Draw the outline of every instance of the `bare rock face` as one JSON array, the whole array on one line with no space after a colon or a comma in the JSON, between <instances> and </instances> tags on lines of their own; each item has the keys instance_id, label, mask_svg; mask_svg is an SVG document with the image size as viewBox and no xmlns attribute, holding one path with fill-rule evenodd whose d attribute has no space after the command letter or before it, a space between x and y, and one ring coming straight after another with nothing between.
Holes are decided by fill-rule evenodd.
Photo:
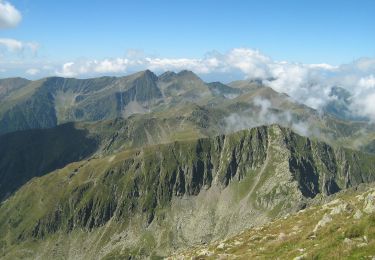
<instances>
[{"instance_id":1,"label":"bare rock face","mask_svg":"<svg viewBox=\"0 0 375 260\"><path fill-rule=\"evenodd\" d=\"M319 229L319 228L323 227L332 221L332 217L328 214L325 214L322 219L318 222L313 231L314 233L318 231Z\"/></svg>"},{"instance_id":2,"label":"bare rock face","mask_svg":"<svg viewBox=\"0 0 375 260\"><path fill-rule=\"evenodd\" d=\"M363 211L369 214L374 213L375 211L375 192L371 192L373 193L370 193L366 196L364 204L364 208Z\"/></svg>"}]
</instances>

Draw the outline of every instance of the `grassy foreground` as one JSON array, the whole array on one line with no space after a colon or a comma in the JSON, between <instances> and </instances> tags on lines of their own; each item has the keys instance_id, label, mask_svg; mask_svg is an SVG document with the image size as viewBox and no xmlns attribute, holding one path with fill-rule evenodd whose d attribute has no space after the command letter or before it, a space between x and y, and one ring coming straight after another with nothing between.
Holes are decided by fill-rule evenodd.
<instances>
[{"instance_id":1,"label":"grassy foreground","mask_svg":"<svg viewBox=\"0 0 375 260\"><path fill-rule=\"evenodd\" d=\"M318 205L314 205L309 208L259 227L252 228L226 240L220 241L207 245L201 245L173 255L167 259L294 259L374 259L375 255L375 188L373 184L371 187L363 188L358 191L350 190L331 197L329 202Z\"/></svg>"}]
</instances>

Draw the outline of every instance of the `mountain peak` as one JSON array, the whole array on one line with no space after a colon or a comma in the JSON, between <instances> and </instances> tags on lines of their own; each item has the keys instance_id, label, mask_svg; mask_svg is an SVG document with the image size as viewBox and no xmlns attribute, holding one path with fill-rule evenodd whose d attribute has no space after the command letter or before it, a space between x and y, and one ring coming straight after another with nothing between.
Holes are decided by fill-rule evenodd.
<instances>
[{"instance_id":1,"label":"mountain peak","mask_svg":"<svg viewBox=\"0 0 375 260\"><path fill-rule=\"evenodd\" d=\"M173 78L177 75L175 72L171 71L167 71L159 75L159 79L163 81L167 81Z\"/></svg>"},{"instance_id":2,"label":"mountain peak","mask_svg":"<svg viewBox=\"0 0 375 260\"><path fill-rule=\"evenodd\" d=\"M181 77L186 79L195 80L203 81L200 77L193 72L189 70L183 70L178 73L177 74L178 77Z\"/></svg>"},{"instance_id":3,"label":"mountain peak","mask_svg":"<svg viewBox=\"0 0 375 260\"><path fill-rule=\"evenodd\" d=\"M140 72L142 76L153 78L158 78L157 75L150 70L146 69L148 70L145 70Z\"/></svg>"},{"instance_id":4,"label":"mountain peak","mask_svg":"<svg viewBox=\"0 0 375 260\"><path fill-rule=\"evenodd\" d=\"M156 75L151 71L147 69L148 70L140 71L125 77L126 78L135 79L133 80L140 78L147 78L153 80L151 81L156 81L158 79L157 75Z\"/></svg>"},{"instance_id":5,"label":"mountain peak","mask_svg":"<svg viewBox=\"0 0 375 260\"><path fill-rule=\"evenodd\" d=\"M198 77L195 73L189 70L183 70L179 72L176 74L180 76L190 75Z\"/></svg>"}]
</instances>

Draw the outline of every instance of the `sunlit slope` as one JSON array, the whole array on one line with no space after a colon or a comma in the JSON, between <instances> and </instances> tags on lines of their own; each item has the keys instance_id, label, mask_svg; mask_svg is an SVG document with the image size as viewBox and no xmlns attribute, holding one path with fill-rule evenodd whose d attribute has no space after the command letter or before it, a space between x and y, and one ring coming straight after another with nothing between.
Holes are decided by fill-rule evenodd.
<instances>
[{"instance_id":1,"label":"sunlit slope","mask_svg":"<svg viewBox=\"0 0 375 260\"><path fill-rule=\"evenodd\" d=\"M204 259L216 259L220 258L231 259L275 259L361 259L372 258L375 254L375 190L373 185L369 186L363 186L358 190L349 190L326 199L321 202L317 199L314 206L261 226L244 231L226 240L218 241L209 245L201 245L175 254L167 259L189 259L193 258Z\"/></svg>"}]
</instances>

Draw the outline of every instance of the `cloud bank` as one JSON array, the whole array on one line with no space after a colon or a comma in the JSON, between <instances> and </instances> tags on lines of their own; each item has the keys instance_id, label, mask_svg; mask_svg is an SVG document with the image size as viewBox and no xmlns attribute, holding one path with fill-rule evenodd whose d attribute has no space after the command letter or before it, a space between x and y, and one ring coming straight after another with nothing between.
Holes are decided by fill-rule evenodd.
<instances>
[{"instance_id":1,"label":"cloud bank","mask_svg":"<svg viewBox=\"0 0 375 260\"><path fill-rule=\"evenodd\" d=\"M24 42L9 38L0 38L0 47L2 47L6 50L10 52L18 53L23 51L28 50L34 53L38 50L39 45L37 43L31 42Z\"/></svg>"},{"instance_id":2,"label":"cloud bank","mask_svg":"<svg viewBox=\"0 0 375 260\"><path fill-rule=\"evenodd\" d=\"M252 101L254 108L249 110L238 113L233 113L228 116L224 119L225 131L229 133L241 130L255 127L263 125L277 124L281 125L285 127L289 127L298 133L304 136L319 136L319 130L306 120L298 119L288 110L282 111L277 110L273 107L272 102L268 99L257 97Z\"/></svg>"},{"instance_id":3,"label":"cloud bank","mask_svg":"<svg viewBox=\"0 0 375 260\"><path fill-rule=\"evenodd\" d=\"M265 84L280 92L285 93L295 100L315 109L321 109L329 102L338 98L331 93L332 86L336 86L347 90L352 95L350 99L350 108L353 113L370 118L375 122L375 59L367 58L360 59L348 64L337 66L326 64L308 64L277 61L257 50L242 48L236 48L224 53L212 52L199 59L178 58L174 59L170 58L148 57L143 54L131 55L125 58L106 59L102 60L74 61L63 64L60 69L55 70L56 75L71 77L100 74L122 74L138 70L149 69L156 72L163 72L167 70L178 71L184 69L192 70L204 78L213 78L217 77L221 79L234 74L241 79L260 79Z\"/></svg>"},{"instance_id":4,"label":"cloud bank","mask_svg":"<svg viewBox=\"0 0 375 260\"><path fill-rule=\"evenodd\" d=\"M12 28L18 25L22 18L22 17L19 11L11 4L9 2L0 0L0 29Z\"/></svg>"},{"instance_id":5,"label":"cloud bank","mask_svg":"<svg viewBox=\"0 0 375 260\"><path fill-rule=\"evenodd\" d=\"M350 112L354 115L364 116L375 122L375 58L362 58L347 64L336 66L324 63L318 64L308 64L274 60L258 50L243 48L234 48L225 53L215 52L210 52L201 58L171 58L155 57L147 55L141 51L131 51L123 57L100 59L82 59L53 64L42 61L38 63L30 62L23 67L23 73L35 78L55 75L67 77L78 77L82 78L109 75L121 76L141 70L149 69L159 74L168 70L177 71L185 69L193 71L206 80L218 81L218 80L226 82L241 79L257 79L279 92L285 93L295 100L317 110L323 109L327 104L340 98L332 93L332 87L336 86L346 90L351 95L348 100ZM37 48L28 43L24 43L9 39L0 39L0 45L10 51ZM3 69L8 69L5 63L0 65ZM22 64L18 63L18 68L22 68ZM13 62L10 66L14 66Z\"/></svg>"}]
</instances>

